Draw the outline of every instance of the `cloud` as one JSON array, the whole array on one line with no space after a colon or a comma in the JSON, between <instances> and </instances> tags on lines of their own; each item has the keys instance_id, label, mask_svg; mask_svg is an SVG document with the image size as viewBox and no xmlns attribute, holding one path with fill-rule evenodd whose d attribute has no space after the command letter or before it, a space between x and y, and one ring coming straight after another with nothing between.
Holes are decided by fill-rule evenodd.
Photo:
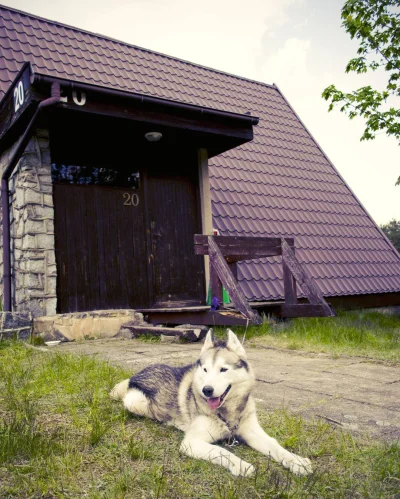
<instances>
[{"instance_id":1,"label":"cloud","mask_svg":"<svg viewBox=\"0 0 400 499\"><path fill-rule=\"evenodd\" d=\"M278 82L280 81L289 82L296 82L296 87L301 86L308 86L310 81L314 79L307 67L307 60L311 45L310 40L302 40L295 38L290 38L285 41L282 47L269 56L265 61L260 69L260 75L263 80Z\"/></svg>"},{"instance_id":2,"label":"cloud","mask_svg":"<svg viewBox=\"0 0 400 499\"><path fill-rule=\"evenodd\" d=\"M290 20L290 9L294 6L300 6L304 4L306 0L281 0L279 1L270 1L266 2L268 6L264 19L265 19L265 32L270 36L275 36L275 31L280 28Z\"/></svg>"}]
</instances>

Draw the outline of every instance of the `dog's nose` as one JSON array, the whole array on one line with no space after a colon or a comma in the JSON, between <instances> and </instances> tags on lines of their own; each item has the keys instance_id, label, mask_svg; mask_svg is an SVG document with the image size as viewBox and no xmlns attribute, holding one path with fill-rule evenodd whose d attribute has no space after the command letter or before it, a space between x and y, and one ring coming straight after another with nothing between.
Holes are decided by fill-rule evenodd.
<instances>
[{"instance_id":1,"label":"dog's nose","mask_svg":"<svg viewBox=\"0 0 400 499\"><path fill-rule=\"evenodd\" d=\"M213 391L214 391L213 387L209 386L204 386L202 391L206 397L211 397L213 395Z\"/></svg>"}]
</instances>

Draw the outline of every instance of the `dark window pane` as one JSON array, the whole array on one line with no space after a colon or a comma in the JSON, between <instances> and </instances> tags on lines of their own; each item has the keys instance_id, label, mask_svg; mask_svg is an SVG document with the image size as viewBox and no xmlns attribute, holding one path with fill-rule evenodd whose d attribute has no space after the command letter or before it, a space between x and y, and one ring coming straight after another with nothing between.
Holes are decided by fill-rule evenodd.
<instances>
[{"instance_id":1,"label":"dark window pane","mask_svg":"<svg viewBox=\"0 0 400 499\"><path fill-rule=\"evenodd\" d=\"M138 189L140 180L139 172L134 169L116 169L109 167L81 166L75 165L66 165L58 163L52 163L52 178L53 182L81 185L101 185L125 187L133 189Z\"/></svg>"}]
</instances>

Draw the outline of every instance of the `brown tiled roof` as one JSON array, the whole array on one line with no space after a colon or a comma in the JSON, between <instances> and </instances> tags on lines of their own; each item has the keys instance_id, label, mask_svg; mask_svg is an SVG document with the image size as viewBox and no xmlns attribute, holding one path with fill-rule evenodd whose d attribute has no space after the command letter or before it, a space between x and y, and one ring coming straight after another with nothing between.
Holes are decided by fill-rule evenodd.
<instances>
[{"instance_id":1,"label":"brown tiled roof","mask_svg":"<svg viewBox=\"0 0 400 499\"><path fill-rule=\"evenodd\" d=\"M30 61L36 73L217 109L241 113L249 112L261 118L253 141L214 158L210 162L214 225L224 235L275 236L295 236L297 256L317 282L326 296L400 292L400 257L361 205L276 87L227 74L101 36L0 6L0 99L25 61ZM255 260L240 264L239 277L244 291L249 299L259 300L280 299L283 293L280 259L275 257L264 264Z\"/></svg>"}]
</instances>

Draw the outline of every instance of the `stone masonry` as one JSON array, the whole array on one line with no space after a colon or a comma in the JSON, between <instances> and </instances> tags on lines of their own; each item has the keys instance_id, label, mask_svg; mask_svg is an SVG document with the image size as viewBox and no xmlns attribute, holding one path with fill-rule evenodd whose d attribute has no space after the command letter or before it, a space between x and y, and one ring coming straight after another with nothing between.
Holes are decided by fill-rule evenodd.
<instances>
[{"instance_id":1,"label":"stone masonry","mask_svg":"<svg viewBox=\"0 0 400 499\"><path fill-rule=\"evenodd\" d=\"M18 339L27 340L30 338L32 331L32 317L30 312L0 312L0 340L13 339Z\"/></svg>"},{"instance_id":2,"label":"stone masonry","mask_svg":"<svg viewBox=\"0 0 400 499\"><path fill-rule=\"evenodd\" d=\"M52 190L50 149L47 130L37 130L35 135L30 141L9 181L10 195L11 243L12 291L13 310L20 312L29 311L35 317L46 315L52 315L56 313L56 272L54 230L54 214Z\"/></svg>"},{"instance_id":3,"label":"stone masonry","mask_svg":"<svg viewBox=\"0 0 400 499\"><path fill-rule=\"evenodd\" d=\"M132 323L136 325L146 325L142 314L130 309L117 309L115 310L106 310L70 313L44 317L37 317L33 322L33 335L47 341L57 340L62 341L69 341L113 337L120 331L121 326L127 323Z\"/></svg>"}]
</instances>

